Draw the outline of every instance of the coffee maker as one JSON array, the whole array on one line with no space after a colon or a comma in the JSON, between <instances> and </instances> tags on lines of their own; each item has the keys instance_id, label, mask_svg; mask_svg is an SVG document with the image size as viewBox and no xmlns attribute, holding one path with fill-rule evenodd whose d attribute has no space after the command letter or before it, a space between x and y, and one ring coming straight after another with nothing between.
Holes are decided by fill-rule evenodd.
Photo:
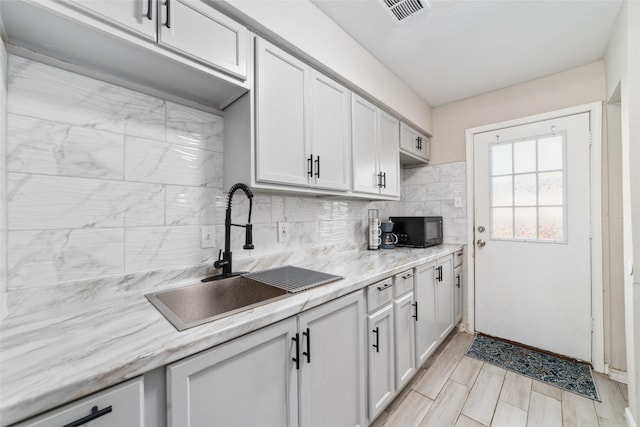
<instances>
[{"instance_id":1,"label":"coffee maker","mask_svg":"<svg viewBox=\"0 0 640 427\"><path fill-rule=\"evenodd\" d=\"M398 236L392 232L394 223L390 221L386 222L383 222L379 225L382 232L381 237L381 243L380 248L385 249L394 249L398 241Z\"/></svg>"}]
</instances>

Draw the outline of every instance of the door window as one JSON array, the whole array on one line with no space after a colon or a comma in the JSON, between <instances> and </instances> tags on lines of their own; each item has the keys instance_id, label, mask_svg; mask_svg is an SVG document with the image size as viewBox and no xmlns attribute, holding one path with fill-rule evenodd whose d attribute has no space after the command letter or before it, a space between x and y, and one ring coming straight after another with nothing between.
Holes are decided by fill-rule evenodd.
<instances>
[{"instance_id":1,"label":"door window","mask_svg":"<svg viewBox=\"0 0 640 427\"><path fill-rule=\"evenodd\" d=\"M515 141L497 142L490 144L490 199L491 239L499 240L528 241L566 243L566 215L565 146L566 134L562 133Z\"/></svg>"}]
</instances>

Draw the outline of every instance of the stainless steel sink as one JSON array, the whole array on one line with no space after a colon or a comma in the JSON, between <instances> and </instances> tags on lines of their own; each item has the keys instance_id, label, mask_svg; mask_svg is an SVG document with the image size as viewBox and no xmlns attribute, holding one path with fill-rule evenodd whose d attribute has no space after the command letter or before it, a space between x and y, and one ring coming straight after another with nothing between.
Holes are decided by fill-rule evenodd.
<instances>
[{"instance_id":1,"label":"stainless steel sink","mask_svg":"<svg viewBox=\"0 0 640 427\"><path fill-rule=\"evenodd\" d=\"M181 288L153 293L145 295L153 305L180 331L243 311L286 297L289 293L285 290L281 289L241 276L236 276L227 279L187 286Z\"/></svg>"}]
</instances>

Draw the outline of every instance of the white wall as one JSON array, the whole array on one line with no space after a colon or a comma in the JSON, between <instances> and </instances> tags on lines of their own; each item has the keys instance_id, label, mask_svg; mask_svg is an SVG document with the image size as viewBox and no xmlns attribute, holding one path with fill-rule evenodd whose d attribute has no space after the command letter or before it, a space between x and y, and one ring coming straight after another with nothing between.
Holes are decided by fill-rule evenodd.
<instances>
[{"instance_id":1,"label":"white wall","mask_svg":"<svg viewBox=\"0 0 640 427\"><path fill-rule=\"evenodd\" d=\"M605 100L604 62L599 61L594 63L531 81L444 105L433 109L433 123L434 135L431 146L431 165L465 160L465 130L471 128L588 103Z\"/></svg>"},{"instance_id":2,"label":"white wall","mask_svg":"<svg viewBox=\"0 0 640 427\"><path fill-rule=\"evenodd\" d=\"M6 111L7 93L7 53L3 42L0 40L0 202L0 233L0 320L6 316L7 312L7 303L5 295L7 280L7 223L6 206L5 202L7 193L6 176L6 141L7 115ZM0 22L0 29L2 27Z\"/></svg>"},{"instance_id":3,"label":"white wall","mask_svg":"<svg viewBox=\"0 0 640 427\"><path fill-rule=\"evenodd\" d=\"M418 94L381 63L308 0L284 1L236 0L226 0L218 4L247 24L281 43L302 56L322 65L332 71L336 75L368 94L376 100L403 116L428 133L432 134L431 108Z\"/></svg>"}]
</instances>

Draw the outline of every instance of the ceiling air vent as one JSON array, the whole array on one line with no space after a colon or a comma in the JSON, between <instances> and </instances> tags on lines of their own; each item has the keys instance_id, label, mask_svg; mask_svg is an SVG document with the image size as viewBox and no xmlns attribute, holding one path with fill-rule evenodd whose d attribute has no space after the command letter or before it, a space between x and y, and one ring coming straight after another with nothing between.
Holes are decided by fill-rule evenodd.
<instances>
[{"instance_id":1,"label":"ceiling air vent","mask_svg":"<svg viewBox=\"0 0 640 427\"><path fill-rule=\"evenodd\" d=\"M382 2L397 21L398 22L402 21L414 15L423 11L430 6L426 0L382 0Z\"/></svg>"}]
</instances>

